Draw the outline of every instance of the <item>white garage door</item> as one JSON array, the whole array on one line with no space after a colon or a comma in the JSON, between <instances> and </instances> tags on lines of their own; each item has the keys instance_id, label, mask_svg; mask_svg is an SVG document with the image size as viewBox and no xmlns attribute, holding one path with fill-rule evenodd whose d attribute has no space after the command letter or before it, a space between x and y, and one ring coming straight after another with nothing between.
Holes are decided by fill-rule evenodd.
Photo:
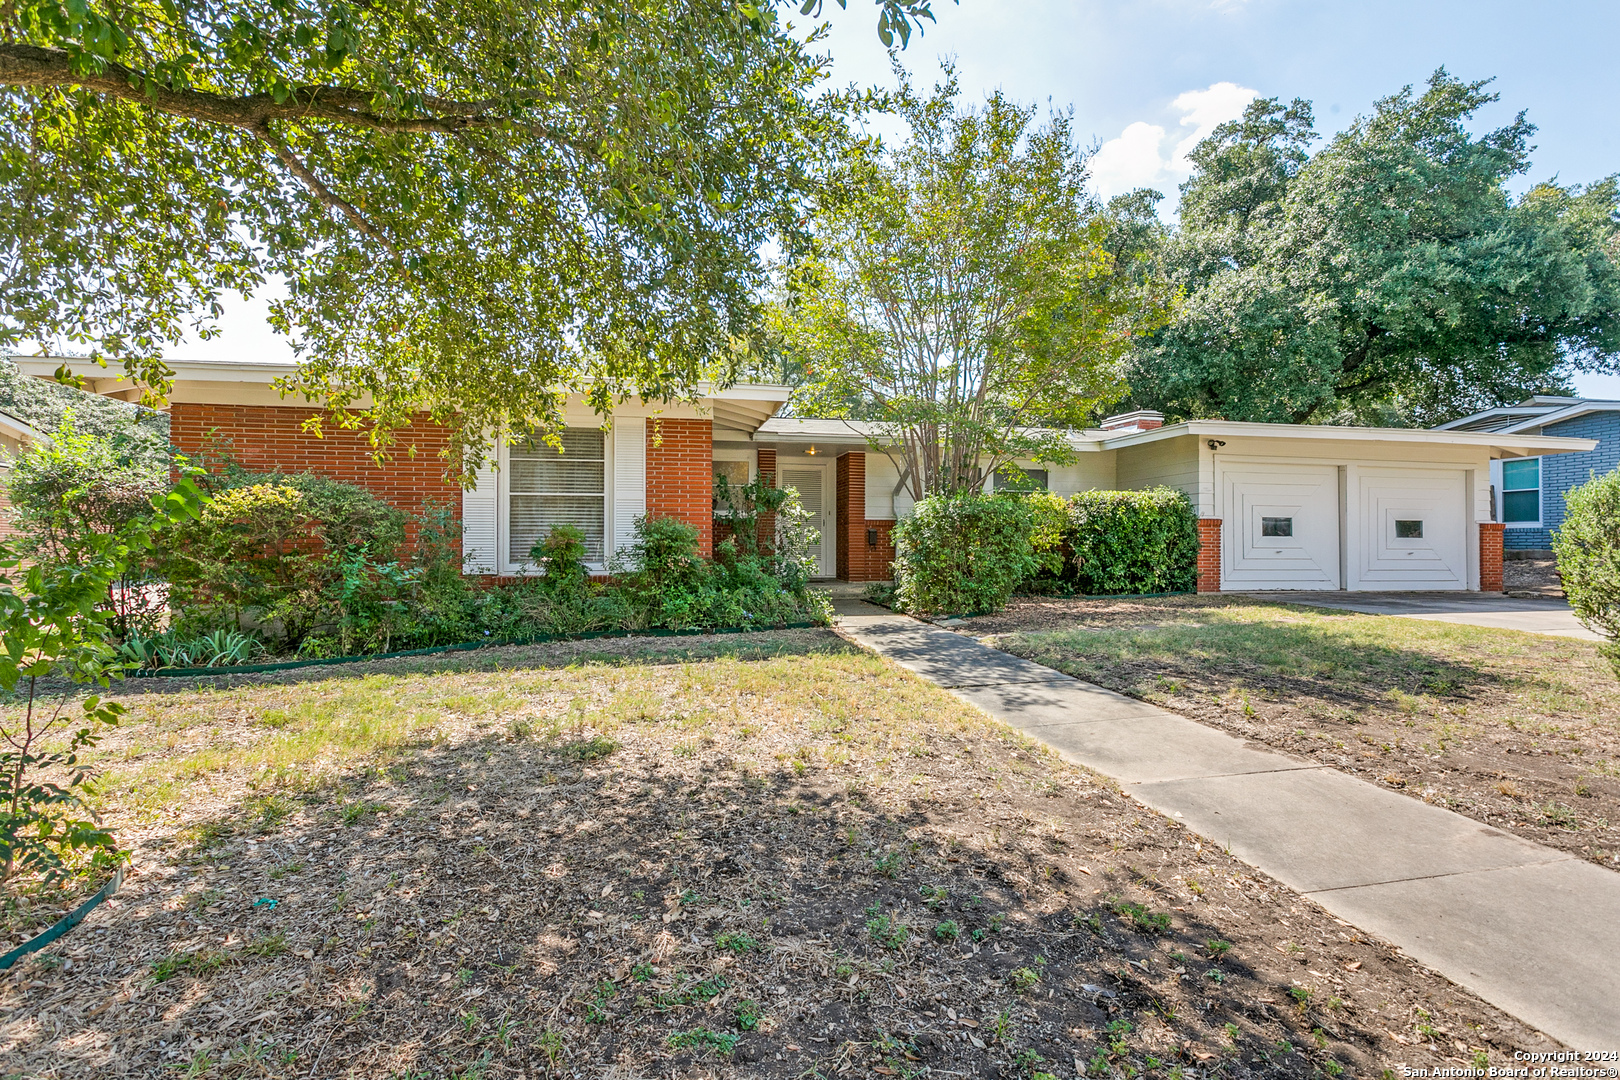
<instances>
[{"instance_id":1,"label":"white garage door","mask_svg":"<svg viewBox=\"0 0 1620 1080\"><path fill-rule=\"evenodd\" d=\"M1357 470L1358 523L1355 550L1351 562L1352 588L1367 590L1461 590L1470 587L1467 555L1466 472L1446 470L1389 469L1365 467Z\"/></svg>"},{"instance_id":2,"label":"white garage door","mask_svg":"<svg viewBox=\"0 0 1620 1080\"><path fill-rule=\"evenodd\" d=\"M1223 590L1331 590L1339 588L1339 469L1332 465L1314 465L1222 463L1217 480L1223 509L1222 564L1221 586Z\"/></svg>"}]
</instances>

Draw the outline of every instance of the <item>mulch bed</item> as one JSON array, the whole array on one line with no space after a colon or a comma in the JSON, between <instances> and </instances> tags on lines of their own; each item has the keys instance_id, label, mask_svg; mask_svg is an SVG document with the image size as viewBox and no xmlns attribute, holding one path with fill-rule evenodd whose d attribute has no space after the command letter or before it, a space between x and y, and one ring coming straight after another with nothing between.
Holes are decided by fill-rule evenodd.
<instances>
[{"instance_id":1,"label":"mulch bed","mask_svg":"<svg viewBox=\"0 0 1620 1080\"><path fill-rule=\"evenodd\" d=\"M136 868L122 892L58 947L0 978L0 1069L31 1077L1001 1076L1149 1075L1186 1077L1375 1076L1401 1065L1507 1064L1515 1049L1549 1049L1543 1037L1129 799L1107 781L1067 765L930 688L917 737L861 719L760 709L694 739L689 722L703 692L669 667L647 675L664 705L657 717L603 731L577 727L556 738L450 720L402 758L346 777L339 796L312 794L274 823L250 815L251 793L216 779L177 822L119 822L136 849ZM852 656L841 679L868 699L910 678ZM460 676L466 693L499 689L499 675ZM251 715L254 699L237 695L223 704Z\"/></svg>"}]
</instances>

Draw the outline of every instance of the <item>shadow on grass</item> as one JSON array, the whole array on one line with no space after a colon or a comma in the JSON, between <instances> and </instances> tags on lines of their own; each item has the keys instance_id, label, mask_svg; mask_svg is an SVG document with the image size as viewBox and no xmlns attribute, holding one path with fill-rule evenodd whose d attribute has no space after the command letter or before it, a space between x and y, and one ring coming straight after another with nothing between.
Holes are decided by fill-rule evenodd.
<instances>
[{"instance_id":1,"label":"shadow on grass","mask_svg":"<svg viewBox=\"0 0 1620 1080\"><path fill-rule=\"evenodd\" d=\"M586 665L669 665L717 659L761 660L794 655L857 653L861 651L827 628L680 637L633 637L495 647L423 657L408 657L308 667L284 671L168 678L150 677L126 679L114 686L119 694L171 694L238 687L284 685L370 677L489 671L553 670Z\"/></svg>"},{"instance_id":2,"label":"shadow on grass","mask_svg":"<svg viewBox=\"0 0 1620 1080\"><path fill-rule=\"evenodd\" d=\"M182 874L141 897L147 917L123 915L92 961L132 972L121 989L80 970L82 1012L57 1018L58 1038L112 1048L135 1071L157 1070L178 1034L207 1029L216 1066L257 1056L309 1075L555 1075L560 1068L616 1062L636 1073L679 1071L705 1056L726 1075L785 1077L850 1068L868 1074L917 1065L968 1075L1022 1075L1044 1060L1069 1072L1076 1058L1118 1070L1266 1056L1265 1076L1315 1076L1331 1059L1368 1076L1379 1031L1328 998L1289 997L1303 967L1281 973L1253 913L1224 920L1212 905L1171 917L1162 861L1187 835L1168 822L1134 820L1129 806L1104 821L1096 804L1071 794L973 796L996 787L968 776L963 797L883 808L831 775L737 761L726 754L568 730L547 737L488 736L458 746L410 745L387 762L302 794L257 793L200 823L173 852ZM1028 830L999 830L1008 809L1131 830L1127 859L1160 858L1157 872L1100 864L1105 844L1060 856ZM929 782L944 784L989 762L918 761ZM989 851L951 845L939 837L995 835ZM1328 1050L1313 1041L1324 1028L1335 1034ZM944 1022L945 1007L973 1026ZM140 986L134 1006L116 999Z\"/></svg>"},{"instance_id":3,"label":"shadow on grass","mask_svg":"<svg viewBox=\"0 0 1620 1080\"><path fill-rule=\"evenodd\" d=\"M1420 637L1427 629L1395 628L1386 620L1325 615L1318 610L1276 605L1277 618L1254 621L1224 615L1220 608L1203 609L1190 621L1178 612L1166 612L1174 621L1134 628L1068 629L1009 634L997 643L1009 652L1086 680L1121 689L1149 689L1160 679L1202 688L1238 684L1278 695L1292 694L1331 699L1347 704L1386 702L1390 691L1468 700L1487 690L1502 689L1514 681L1471 662L1448 657L1414 643L1396 644L1391 639ZM1309 621L1280 621L1292 617Z\"/></svg>"}]
</instances>

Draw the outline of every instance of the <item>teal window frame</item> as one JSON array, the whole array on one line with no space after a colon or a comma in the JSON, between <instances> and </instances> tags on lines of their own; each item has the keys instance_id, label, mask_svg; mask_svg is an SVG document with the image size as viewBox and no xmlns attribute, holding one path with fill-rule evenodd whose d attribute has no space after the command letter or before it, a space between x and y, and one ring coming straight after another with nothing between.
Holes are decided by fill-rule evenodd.
<instances>
[{"instance_id":1,"label":"teal window frame","mask_svg":"<svg viewBox=\"0 0 1620 1080\"><path fill-rule=\"evenodd\" d=\"M1540 457L1503 460L1502 467L1501 521L1507 527L1540 527L1542 519L1542 463ZM1532 505L1534 510L1533 516L1523 516ZM1525 481L1532 478L1534 485L1527 485Z\"/></svg>"}]
</instances>

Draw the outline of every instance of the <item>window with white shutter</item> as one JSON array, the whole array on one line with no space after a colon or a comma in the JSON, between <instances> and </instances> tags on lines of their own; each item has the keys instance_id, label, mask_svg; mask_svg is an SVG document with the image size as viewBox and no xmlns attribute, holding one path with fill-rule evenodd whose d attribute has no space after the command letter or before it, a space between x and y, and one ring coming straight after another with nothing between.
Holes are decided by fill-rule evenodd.
<instances>
[{"instance_id":1,"label":"window with white shutter","mask_svg":"<svg viewBox=\"0 0 1620 1080\"><path fill-rule=\"evenodd\" d=\"M567 428L558 434L564 450L560 452L536 438L509 448L507 481L508 499L508 561L513 565L531 563L530 552L535 543L546 538L555 525L575 525L585 536L586 562L599 564L605 561L607 468L605 432L594 428Z\"/></svg>"}]
</instances>

